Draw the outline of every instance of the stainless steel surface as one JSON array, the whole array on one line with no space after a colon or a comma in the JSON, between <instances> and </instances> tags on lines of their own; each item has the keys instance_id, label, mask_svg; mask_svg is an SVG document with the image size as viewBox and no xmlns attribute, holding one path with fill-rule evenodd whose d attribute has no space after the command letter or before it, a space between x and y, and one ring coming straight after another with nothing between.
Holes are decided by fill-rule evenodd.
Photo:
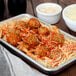
<instances>
[{"instance_id":1,"label":"stainless steel surface","mask_svg":"<svg viewBox=\"0 0 76 76\"><path fill-rule=\"evenodd\" d=\"M44 73L49 74L49 73L53 73L54 74L59 72L63 70L62 69L66 68L75 62L76 58L74 58L65 63L61 65L56 68L50 69L52 68L49 69L45 67L39 63L28 56L19 50L8 43L1 39L0 38L0 43L5 47L8 49L13 49L9 52L11 52L20 57L28 63L30 64L30 62L32 66L33 66ZM34 17L28 14L21 14L21 15L11 18L1 22L0 23L3 23L16 19L29 18ZM74 40L76 40L76 37L72 36L69 34L61 30L60 30L64 35L65 36L66 36ZM45 24L47 24L48 26L52 26L48 24L40 20L42 22Z\"/></svg>"}]
</instances>

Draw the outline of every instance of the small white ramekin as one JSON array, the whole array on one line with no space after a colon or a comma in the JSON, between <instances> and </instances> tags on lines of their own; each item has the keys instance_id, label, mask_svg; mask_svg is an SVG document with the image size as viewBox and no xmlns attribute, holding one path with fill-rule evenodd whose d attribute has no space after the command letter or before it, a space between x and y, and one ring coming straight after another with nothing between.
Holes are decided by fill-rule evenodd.
<instances>
[{"instance_id":1,"label":"small white ramekin","mask_svg":"<svg viewBox=\"0 0 76 76\"><path fill-rule=\"evenodd\" d=\"M44 21L50 24L54 24L58 22L60 20L61 10L62 12L62 7L59 5L55 3L43 3L41 4L40 4L36 7L37 17L43 21ZM51 14L44 13L39 11L39 7L40 8L45 6L55 6L59 8L59 11L55 13ZM50 10L50 9L49 8L49 10Z\"/></svg>"},{"instance_id":2,"label":"small white ramekin","mask_svg":"<svg viewBox=\"0 0 76 76\"><path fill-rule=\"evenodd\" d=\"M75 32L76 32L76 21L73 21L70 19L65 15L65 11L67 11L67 9L72 7L76 6L76 4L71 4L73 5L70 5L65 8L64 9L62 13L63 18L65 22L69 29Z\"/></svg>"}]
</instances>

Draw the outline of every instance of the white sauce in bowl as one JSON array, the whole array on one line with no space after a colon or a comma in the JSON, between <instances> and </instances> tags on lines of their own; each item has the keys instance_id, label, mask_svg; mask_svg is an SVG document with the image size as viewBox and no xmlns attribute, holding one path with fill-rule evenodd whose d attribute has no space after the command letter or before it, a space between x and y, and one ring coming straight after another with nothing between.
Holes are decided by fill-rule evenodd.
<instances>
[{"instance_id":1,"label":"white sauce in bowl","mask_svg":"<svg viewBox=\"0 0 76 76\"><path fill-rule=\"evenodd\" d=\"M59 8L55 6L45 6L40 8L39 7L39 11L43 13L50 14L57 13L59 10Z\"/></svg>"},{"instance_id":2,"label":"white sauce in bowl","mask_svg":"<svg viewBox=\"0 0 76 76\"><path fill-rule=\"evenodd\" d=\"M64 15L65 13L65 17L66 16L73 21L76 21L76 6L74 6L69 8L65 11Z\"/></svg>"}]
</instances>

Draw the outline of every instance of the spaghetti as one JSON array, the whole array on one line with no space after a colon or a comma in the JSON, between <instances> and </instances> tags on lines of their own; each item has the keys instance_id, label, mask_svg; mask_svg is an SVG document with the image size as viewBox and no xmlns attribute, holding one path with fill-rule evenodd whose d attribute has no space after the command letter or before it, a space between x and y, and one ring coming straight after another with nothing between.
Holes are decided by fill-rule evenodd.
<instances>
[{"instance_id":1,"label":"spaghetti","mask_svg":"<svg viewBox=\"0 0 76 76\"><path fill-rule=\"evenodd\" d=\"M27 20L16 20L12 21L2 24L1 23L0 30L0 38L4 39L6 41L12 45L19 49L26 54L37 61L43 65L48 68L54 68L66 62L74 57L76 57L76 41L74 41L66 37L58 30L56 26L51 26L53 27L47 26L45 25L38 20L34 18L30 18L27 22Z\"/></svg>"}]
</instances>

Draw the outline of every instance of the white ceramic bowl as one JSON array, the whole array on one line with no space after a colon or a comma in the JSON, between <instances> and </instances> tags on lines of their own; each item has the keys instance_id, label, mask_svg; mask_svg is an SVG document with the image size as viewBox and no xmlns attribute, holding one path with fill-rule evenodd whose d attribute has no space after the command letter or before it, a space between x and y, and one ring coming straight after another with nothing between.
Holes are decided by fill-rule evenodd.
<instances>
[{"instance_id":1,"label":"white ceramic bowl","mask_svg":"<svg viewBox=\"0 0 76 76\"><path fill-rule=\"evenodd\" d=\"M64 9L62 15L65 22L69 29L75 32L76 32L76 21L74 21L68 18L65 14L65 13L68 14L66 12L68 8L74 7L75 6L76 8L76 4L71 4L73 5L70 5L65 8Z\"/></svg>"},{"instance_id":2,"label":"white ceramic bowl","mask_svg":"<svg viewBox=\"0 0 76 76\"><path fill-rule=\"evenodd\" d=\"M40 4L36 7L37 17L42 20L50 24L54 24L58 22L60 18L61 10L62 12L62 7L59 5L55 3L44 3ZM49 13L51 14L44 13L39 11L39 7L40 8L46 6L54 6L58 7L58 12L54 13Z\"/></svg>"}]
</instances>

